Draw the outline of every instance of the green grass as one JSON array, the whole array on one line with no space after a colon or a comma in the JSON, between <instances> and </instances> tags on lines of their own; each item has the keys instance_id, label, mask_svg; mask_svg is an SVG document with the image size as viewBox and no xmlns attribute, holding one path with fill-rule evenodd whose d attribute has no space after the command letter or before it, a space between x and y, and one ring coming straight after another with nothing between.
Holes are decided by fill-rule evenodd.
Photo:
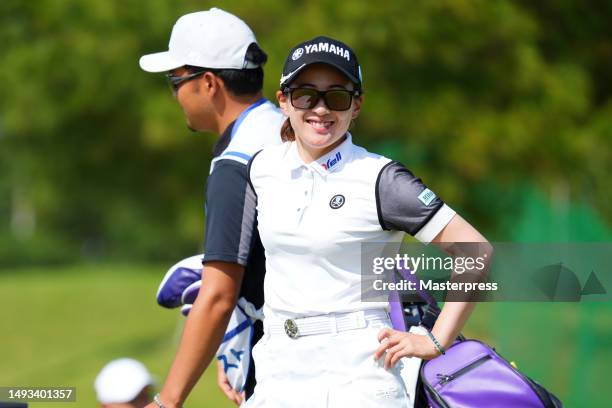
<instances>
[{"instance_id":1,"label":"green grass","mask_svg":"<svg viewBox=\"0 0 612 408\"><path fill-rule=\"evenodd\" d=\"M176 349L183 322L177 310L171 311L155 306L155 291L167 266L84 265L67 268L41 268L13 271L0 270L0 386L77 386L77 403L33 403L31 407L96 407L93 381L101 367L111 359L127 356L142 360L160 381L164 378ZM568 407L593 407L606 406L610 398L608 374L612 359L612 308L610 303L584 303L523 303L479 304L465 331L465 335L488 341L505 357L516 362L521 370L557 394ZM185 406L222 408L232 406L217 389L213 370L208 370L198 384Z\"/></svg>"},{"instance_id":2,"label":"green grass","mask_svg":"<svg viewBox=\"0 0 612 408\"><path fill-rule=\"evenodd\" d=\"M53 268L12 271L0 271L0 320L2 327L0 338L0 386L73 386L77 388L77 403L32 403L32 407L97 407L92 381L104 364L115 358L127 356L141 360L159 380L163 381L175 351L184 320L177 310L170 311L157 306L155 302L156 288L167 267L112 265L63 268ZM217 389L213 370L207 370L187 402L186 406L211 407L232 407Z\"/></svg>"}]
</instances>

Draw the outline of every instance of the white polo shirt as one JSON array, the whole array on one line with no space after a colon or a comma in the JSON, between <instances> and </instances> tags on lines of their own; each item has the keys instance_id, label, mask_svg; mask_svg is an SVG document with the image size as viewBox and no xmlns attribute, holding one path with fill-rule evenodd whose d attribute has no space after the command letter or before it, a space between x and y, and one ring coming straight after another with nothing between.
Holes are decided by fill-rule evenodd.
<instances>
[{"instance_id":1,"label":"white polo shirt","mask_svg":"<svg viewBox=\"0 0 612 408\"><path fill-rule=\"evenodd\" d=\"M448 223L455 213L417 178L400 164L382 156L368 152L364 148L353 145L351 135L347 134L347 139L335 149L315 162L306 165L299 156L295 141L265 148L250 161L249 180L256 196L257 222L266 257L265 298L264 315L282 318L306 316L388 307L388 302L361 302L361 243L401 242L404 231L424 242L430 242Z\"/></svg>"}]
</instances>

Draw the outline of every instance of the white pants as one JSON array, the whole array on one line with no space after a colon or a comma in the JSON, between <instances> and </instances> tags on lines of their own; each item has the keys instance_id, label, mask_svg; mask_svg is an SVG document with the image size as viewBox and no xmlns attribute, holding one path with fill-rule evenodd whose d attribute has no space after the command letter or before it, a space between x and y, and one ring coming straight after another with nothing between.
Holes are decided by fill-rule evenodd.
<instances>
[{"instance_id":1,"label":"white pants","mask_svg":"<svg viewBox=\"0 0 612 408\"><path fill-rule=\"evenodd\" d=\"M404 382L415 385L418 374L419 361L415 359L404 359L393 368L387 371L383 366L384 356L378 361L373 360L374 353L379 345L377 334L381 328L391 326L389 321L383 322L369 322L366 328L345 331L333 334L310 335L294 339L282 334L271 335L267 332L253 349L257 383L254 393L242 407L249 408L277 408L281 407L296 408L336 408L375 408L401 408L413 406L414 389L407 391ZM400 367L404 378L400 377Z\"/></svg>"}]
</instances>

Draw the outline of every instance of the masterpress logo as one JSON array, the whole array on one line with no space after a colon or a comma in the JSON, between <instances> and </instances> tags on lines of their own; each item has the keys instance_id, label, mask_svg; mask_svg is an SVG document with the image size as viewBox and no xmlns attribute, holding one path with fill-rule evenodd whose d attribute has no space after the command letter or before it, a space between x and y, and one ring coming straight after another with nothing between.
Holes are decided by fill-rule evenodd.
<instances>
[{"instance_id":1,"label":"masterpress logo","mask_svg":"<svg viewBox=\"0 0 612 408\"><path fill-rule=\"evenodd\" d=\"M446 243L442 246L417 244L386 243L362 245L362 301L382 301L396 291L405 302L422 301L424 293L439 301L493 301L560 302L612 301L609 290L612 286L612 276L609 264L609 255L612 251L612 243L487 243Z\"/></svg>"}]
</instances>

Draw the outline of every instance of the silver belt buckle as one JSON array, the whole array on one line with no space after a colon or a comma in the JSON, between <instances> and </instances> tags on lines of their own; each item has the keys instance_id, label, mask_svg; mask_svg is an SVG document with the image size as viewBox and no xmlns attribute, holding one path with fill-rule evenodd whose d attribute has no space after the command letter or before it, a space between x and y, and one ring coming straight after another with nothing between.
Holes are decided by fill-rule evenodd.
<instances>
[{"instance_id":1,"label":"silver belt buckle","mask_svg":"<svg viewBox=\"0 0 612 408\"><path fill-rule=\"evenodd\" d=\"M297 338L298 336L298 327L296 323L293 319L287 319L284 323L284 329L287 336L293 339Z\"/></svg>"}]
</instances>

